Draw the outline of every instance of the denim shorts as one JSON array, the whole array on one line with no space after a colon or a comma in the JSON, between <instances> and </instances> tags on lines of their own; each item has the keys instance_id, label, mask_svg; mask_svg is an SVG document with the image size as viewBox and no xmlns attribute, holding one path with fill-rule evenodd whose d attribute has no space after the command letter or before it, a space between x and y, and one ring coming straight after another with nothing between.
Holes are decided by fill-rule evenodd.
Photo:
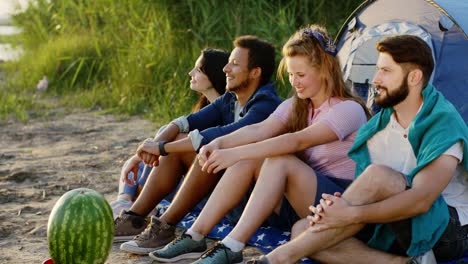
<instances>
[{"instance_id":1,"label":"denim shorts","mask_svg":"<svg viewBox=\"0 0 468 264\"><path fill-rule=\"evenodd\" d=\"M274 213L269 217L267 221L270 226L276 227L284 231L290 231L292 227L300 218L286 198L287 197L283 197L283 198L279 214ZM333 177L317 174L317 187L314 205L317 205L322 197L322 193L332 194L335 192L343 192L352 182L351 180L341 179Z\"/></svg>"}]
</instances>

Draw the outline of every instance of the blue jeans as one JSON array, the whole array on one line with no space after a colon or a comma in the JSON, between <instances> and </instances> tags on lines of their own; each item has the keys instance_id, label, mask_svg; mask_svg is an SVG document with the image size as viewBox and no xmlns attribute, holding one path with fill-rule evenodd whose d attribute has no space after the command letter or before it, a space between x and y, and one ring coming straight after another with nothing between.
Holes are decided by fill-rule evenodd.
<instances>
[{"instance_id":1,"label":"blue jeans","mask_svg":"<svg viewBox=\"0 0 468 264\"><path fill-rule=\"evenodd\" d=\"M292 227L300 218L295 211L287 199L284 196L281 206L279 214L274 213L269 217L268 222L270 225L278 228L284 231L290 231ZM335 192L339 192L343 193L344 191L352 182L351 180L341 179L333 177L317 174L317 186L314 205L320 204L319 203L323 193L332 194L332 196Z\"/></svg>"},{"instance_id":2,"label":"blue jeans","mask_svg":"<svg viewBox=\"0 0 468 264\"><path fill-rule=\"evenodd\" d=\"M147 178L150 173L152 169L152 167L151 166L147 166L142 162L140 162L138 171L136 183L133 185L129 185L123 182L119 182L119 190L118 194L125 194L129 195L132 199L133 200L136 198L139 186L143 187L146 182ZM128 173L128 179L133 179L133 172Z\"/></svg>"},{"instance_id":3,"label":"blue jeans","mask_svg":"<svg viewBox=\"0 0 468 264\"><path fill-rule=\"evenodd\" d=\"M119 194L126 194L131 197L133 201L136 200L137 196L138 188L139 186L143 187L144 186L149 175L153 167L146 165L142 162L139 165L136 183L133 185L129 185L123 182L119 182ZM174 190L164 198L166 200L171 203L175 195L179 189L182 183L183 179L182 179ZM199 202L195 208L201 211L206 203L208 199L206 197ZM129 179L133 179L133 172L130 172L128 176Z\"/></svg>"}]
</instances>

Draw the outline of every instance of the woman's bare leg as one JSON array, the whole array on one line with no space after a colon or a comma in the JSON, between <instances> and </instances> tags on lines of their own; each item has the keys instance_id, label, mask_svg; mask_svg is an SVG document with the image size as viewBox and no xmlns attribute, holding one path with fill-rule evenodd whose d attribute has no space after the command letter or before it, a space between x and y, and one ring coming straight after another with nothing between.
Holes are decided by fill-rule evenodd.
<instances>
[{"instance_id":1,"label":"woman's bare leg","mask_svg":"<svg viewBox=\"0 0 468 264\"><path fill-rule=\"evenodd\" d=\"M253 182L255 177L258 177L263 160L249 160L239 162L227 169L211 195L207 203L197 219L191 228L194 231L204 235L208 234L217 223L233 208L239 203L248 191L250 186Z\"/></svg>"},{"instance_id":2,"label":"woman's bare leg","mask_svg":"<svg viewBox=\"0 0 468 264\"><path fill-rule=\"evenodd\" d=\"M285 193L292 202L293 207L300 209L297 213L304 218L308 213L308 206L314 202L316 187L316 179L314 170L295 156L291 155L286 155L273 158L266 159L261 169L259 178L247 205L238 223L228 236L245 244L248 240L269 216L282 200Z\"/></svg>"}]
</instances>

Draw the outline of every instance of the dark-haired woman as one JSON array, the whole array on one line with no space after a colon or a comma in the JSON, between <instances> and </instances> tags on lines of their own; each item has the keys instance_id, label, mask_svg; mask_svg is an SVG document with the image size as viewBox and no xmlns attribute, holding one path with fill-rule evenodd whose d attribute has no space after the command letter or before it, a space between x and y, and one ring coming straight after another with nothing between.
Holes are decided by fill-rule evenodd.
<instances>
[{"instance_id":1,"label":"dark-haired woman","mask_svg":"<svg viewBox=\"0 0 468 264\"><path fill-rule=\"evenodd\" d=\"M222 68L227 64L229 56L228 52L216 49L208 48L203 50L196 61L193 69L188 73L191 78L190 83L190 89L201 95L191 111L196 112L216 99L226 91L226 78ZM121 211L129 209L141 191L152 168L151 166L145 166L141 159L136 155L133 156L127 160L122 168L119 184L119 190L117 200L110 202L115 219ZM167 127L166 125L159 129L155 137L156 140L161 140L160 138Z\"/></svg>"},{"instance_id":2,"label":"dark-haired woman","mask_svg":"<svg viewBox=\"0 0 468 264\"><path fill-rule=\"evenodd\" d=\"M347 155L357 131L367 120L370 115L368 110L360 99L352 95L345 87L335 48L325 29L314 25L298 30L283 47L283 56L278 73L287 72L294 93L293 97L285 101L263 122L240 129L228 135L215 139L200 150L199 158L204 170L215 173L223 169L227 169L198 218L189 230L164 248L150 253L151 258L164 262L201 256L206 245L205 237L226 213L240 202L256 180L255 187L237 225L221 242L204 254L196 263L243 263L242 250L249 239L267 218L271 224L288 232L296 221L307 216L310 212L308 207L319 202L322 193L342 192L352 181L356 165Z\"/></svg>"}]
</instances>

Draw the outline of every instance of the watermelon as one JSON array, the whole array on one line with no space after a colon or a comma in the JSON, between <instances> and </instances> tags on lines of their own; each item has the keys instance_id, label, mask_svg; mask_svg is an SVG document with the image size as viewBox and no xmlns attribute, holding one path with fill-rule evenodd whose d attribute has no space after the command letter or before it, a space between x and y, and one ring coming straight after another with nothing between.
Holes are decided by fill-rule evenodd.
<instances>
[{"instance_id":1,"label":"watermelon","mask_svg":"<svg viewBox=\"0 0 468 264\"><path fill-rule=\"evenodd\" d=\"M84 264L103 264L110 252L112 246L114 231L114 226L112 210L103 196L97 192L93 190L85 188L79 188L67 192L57 201L52 210L48 220L47 235L49 252L55 264L83 263Z\"/></svg>"}]
</instances>

